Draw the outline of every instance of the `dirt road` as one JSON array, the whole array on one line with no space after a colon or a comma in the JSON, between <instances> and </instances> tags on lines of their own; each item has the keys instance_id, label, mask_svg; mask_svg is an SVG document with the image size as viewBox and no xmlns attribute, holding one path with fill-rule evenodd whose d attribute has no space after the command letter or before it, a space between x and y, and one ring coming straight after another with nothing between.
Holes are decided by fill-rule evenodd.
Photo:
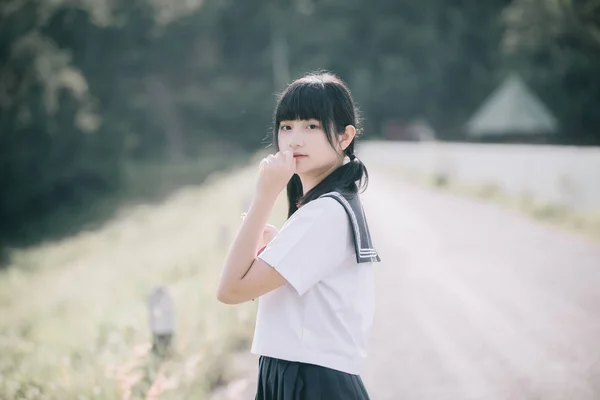
<instances>
[{"instance_id":1,"label":"dirt road","mask_svg":"<svg viewBox=\"0 0 600 400\"><path fill-rule=\"evenodd\" d=\"M600 399L600 245L496 206L407 184L371 167L371 185L363 197L375 244L384 262L376 267L377 305L368 364L363 378L373 400L534 400L585 400ZM251 359L250 378L234 385L228 398L253 399L255 360Z\"/></svg>"},{"instance_id":2,"label":"dirt road","mask_svg":"<svg viewBox=\"0 0 600 400\"><path fill-rule=\"evenodd\" d=\"M495 206L401 183L383 172L372 170L371 186L363 196L376 246L384 261L376 270L377 306L369 362L363 378L374 400L435 399L474 399L497 400L504 399L585 400L600 399L600 245Z\"/></svg>"}]
</instances>

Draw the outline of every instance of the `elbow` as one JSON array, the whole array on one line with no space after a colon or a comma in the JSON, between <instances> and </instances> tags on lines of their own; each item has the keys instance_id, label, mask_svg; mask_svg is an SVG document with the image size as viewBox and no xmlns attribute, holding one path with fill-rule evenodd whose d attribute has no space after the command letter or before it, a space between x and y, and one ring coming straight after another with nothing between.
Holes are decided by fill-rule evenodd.
<instances>
[{"instance_id":1,"label":"elbow","mask_svg":"<svg viewBox=\"0 0 600 400\"><path fill-rule=\"evenodd\" d=\"M233 305L238 304L241 302L237 301L236 297L232 292L231 290L226 290L228 289L220 287L217 291L217 300L222 303L228 305Z\"/></svg>"}]
</instances>

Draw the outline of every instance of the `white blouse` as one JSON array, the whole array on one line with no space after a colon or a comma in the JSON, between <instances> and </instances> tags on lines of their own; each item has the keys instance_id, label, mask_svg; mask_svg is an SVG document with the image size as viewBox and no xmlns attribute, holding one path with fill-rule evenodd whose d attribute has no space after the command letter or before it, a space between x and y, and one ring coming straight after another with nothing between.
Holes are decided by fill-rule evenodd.
<instances>
[{"instance_id":1,"label":"white blouse","mask_svg":"<svg viewBox=\"0 0 600 400\"><path fill-rule=\"evenodd\" d=\"M303 206L288 219L280 231L259 257L275 269L287 280L287 284L260 297L254 337L251 351L255 354L293 361L315 364L353 374L360 374L367 352L367 342L373 319L374 305L373 262L357 263L351 223L344 207L333 198L318 198Z\"/></svg>"}]
</instances>

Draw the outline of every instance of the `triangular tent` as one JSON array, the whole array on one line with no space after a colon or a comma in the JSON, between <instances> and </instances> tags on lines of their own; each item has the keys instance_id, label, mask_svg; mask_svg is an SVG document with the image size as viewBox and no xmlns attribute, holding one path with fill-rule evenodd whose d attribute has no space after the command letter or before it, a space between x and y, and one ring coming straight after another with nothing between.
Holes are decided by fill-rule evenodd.
<instances>
[{"instance_id":1,"label":"triangular tent","mask_svg":"<svg viewBox=\"0 0 600 400\"><path fill-rule=\"evenodd\" d=\"M537 97L531 92L523 81L518 76L513 74L506 79L503 83L484 103L467 123L467 134L472 137L478 137L494 135L517 134L529 135L557 133L557 120Z\"/></svg>"}]
</instances>

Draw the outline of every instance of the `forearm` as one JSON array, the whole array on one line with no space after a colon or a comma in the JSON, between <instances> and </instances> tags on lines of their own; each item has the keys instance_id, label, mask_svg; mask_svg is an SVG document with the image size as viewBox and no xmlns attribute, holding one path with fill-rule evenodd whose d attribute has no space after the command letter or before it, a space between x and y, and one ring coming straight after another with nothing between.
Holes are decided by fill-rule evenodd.
<instances>
[{"instance_id":1,"label":"forearm","mask_svg":"<svg viewBox=\"0 0 600 400\"><path fill-rule=\"evenodd\" d=\"M275 201L275 199L268 196L255 196L250 207L232 244L226 257L219 284L219 292L226 291L242 279L254 261L262 234Z\"/></svg>"}]
</instances>

